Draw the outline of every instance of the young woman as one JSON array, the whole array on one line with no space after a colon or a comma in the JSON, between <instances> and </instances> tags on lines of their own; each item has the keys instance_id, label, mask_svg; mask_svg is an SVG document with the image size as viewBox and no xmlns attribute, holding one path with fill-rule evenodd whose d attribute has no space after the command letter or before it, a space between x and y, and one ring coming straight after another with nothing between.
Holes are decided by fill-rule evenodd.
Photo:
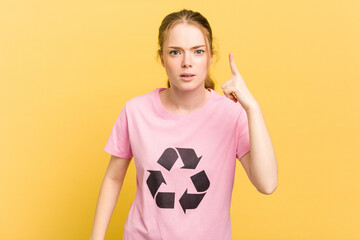
<instances>
[{"instance_id":1,"label":"young woman","mask_svg":"<svg viewBox=\"0 0 360 240\"><path fill-rule=\"evenodd\" d=\"M213 56L212 32L209 23L200 13L187 10L172 13L165 17L159 29L159 56L168 76L168 88L158 88L146 94L128 100L117 118L104 150L112 155L101 188L97 205L91 239L103 239L118 198L129 163L133 157L137 174L137 191L125 224L123 239L128 240L162 239L169 240L227 240L231 238L230 206L236 162L236 158L240 160L251 182L261 193L271 194L277 186L277 163L272 143L259 106L247 88L235 64L232 54L229 54L232 79L221 85L225 97L214 91L214 83L208 72Z\"/></svg>"}]
</instances>

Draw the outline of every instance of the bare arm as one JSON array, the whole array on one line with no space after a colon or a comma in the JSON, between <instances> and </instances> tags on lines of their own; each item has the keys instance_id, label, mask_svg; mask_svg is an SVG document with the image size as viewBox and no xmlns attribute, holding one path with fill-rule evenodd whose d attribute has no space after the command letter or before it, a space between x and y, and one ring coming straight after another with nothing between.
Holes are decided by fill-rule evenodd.
<instances>
[{"instance_id":1,"label":"bare arm","mask_svg":"<svg viewBox=\"0 0 360 240\"><path fill-rule=\"evenodd\" d=\"M109 222L117 202L119 194L123 185L123 181L131 159L126 159L117 157L112 155L106 172L102 183L99 195L96 209L95 214L93 226L90 238L90 240L102 240L104 239Z\"/></svg>"},{"instance_id":2,"label":"bare arm","mask_svg":"<svg viewBox=\"0 0 360 240\"><path fill-rule=\"evenodd\" d=\"M255 99L250 92L245 83L236 66L232 53L230 53L229 58L230 66L233 78L222 84L222 88L225 95L227 97L235 102L239 102L246 112L248 118L248 122L250 142L250 153L244 155L240 160L253 185L257 188L259 192L266 194L271 194L277 188L278 182L278 171L277 162L272 142L263 117L260 107Z\"/></svg>"},{"instance_id":3,"label":"bare arm","mask_svg":"<svg viewBox=\"0 0 360 240\"><path fill-rule=\"evenodd\" d=\"M266 126L260 107L256 107L247 109L247 113L249 121L249 128L251 151L243 156L240 160L249 178L253 185L257 188L259 192L266 194L271 194L277 188L278 182L277 176L278 174L277 162L273 146L268 132Z\"/></svg>"}]
</instances>

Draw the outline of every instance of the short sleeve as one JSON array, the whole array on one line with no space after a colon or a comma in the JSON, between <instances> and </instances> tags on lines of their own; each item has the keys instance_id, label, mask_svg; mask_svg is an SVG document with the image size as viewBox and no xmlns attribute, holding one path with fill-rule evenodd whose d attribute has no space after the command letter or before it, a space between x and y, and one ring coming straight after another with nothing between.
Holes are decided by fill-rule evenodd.
<instances>
[{"instance_id":1,"label":"short sleeve","mask_svg":"<svg viewBox=\"0 0 360 240\"><path fill-rule=\"evenodd\" d=\"M128 123L128 119L126 109L126 103L125 105L122 109L113 127L107 142L105 146L104 150L108 153L115 156L128 159L132 158L133 156L130 143L129 134Z\"/></svg>"},{"instance_id":2,"label":"short sleeve","mask_svg":"<svg viewBox=\"0 0 360 240\"><path fill-rule=\"evenodd\" d=\"M240 114L239 115L237 129L237 138L236 157L240 160L243 155L250 151L250 141L249 137L248 120L246 112L242 107Z\"/></svg>"}]
</instances>

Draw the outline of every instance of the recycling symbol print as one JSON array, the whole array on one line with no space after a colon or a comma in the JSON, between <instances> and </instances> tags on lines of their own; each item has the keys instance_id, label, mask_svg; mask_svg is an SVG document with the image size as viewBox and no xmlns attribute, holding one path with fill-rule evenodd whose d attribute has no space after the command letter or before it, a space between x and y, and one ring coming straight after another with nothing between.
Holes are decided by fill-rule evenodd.
<instances>
[{"instance_id":1,"label":"recycling symbol print","mask_svg":"<svg viewBox=\"0 0 360 240\"><path fill-rule=\"evenodd\" d=\"M195 170L202 156L199 157L198 158L193 148L167 148L162 154L158 160L157 163L170 172L176 161L178 160L179 156L183 163L182 169L193 169ZM209 188L210 182L204 170L194 173L190 178L197 192L198 193L188 193L188 189L187 187L179 200L179 202L185 214L187 209L196 209L199 205L204 197L206 193L205 191ZM146 182L151 193L153 198L155 199L156 205L160 208L170 208L174 209L175 203L175 192L157 192L162 184L162 183L167 184L165 179L161 171L153 170L147 170L150 174L148 177Z\"/></svg>"}]
</instances>

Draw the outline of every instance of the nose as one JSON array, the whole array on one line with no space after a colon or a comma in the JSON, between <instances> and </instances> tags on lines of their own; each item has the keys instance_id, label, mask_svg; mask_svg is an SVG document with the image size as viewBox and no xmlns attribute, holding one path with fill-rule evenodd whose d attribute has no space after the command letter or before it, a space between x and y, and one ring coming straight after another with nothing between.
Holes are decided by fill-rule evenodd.
<instances>
[{"instance_id":1,"label":"nose","mask_svg":"<svg viewBox=\"0 0 360 240\"><path fill-rule=\"evenodd\" d=\"M183 60L182 62L182 66L183 68L187 68L192 67L192 63L191 54L185 53L184 54Z\"/></svg>"}]
</instances>

